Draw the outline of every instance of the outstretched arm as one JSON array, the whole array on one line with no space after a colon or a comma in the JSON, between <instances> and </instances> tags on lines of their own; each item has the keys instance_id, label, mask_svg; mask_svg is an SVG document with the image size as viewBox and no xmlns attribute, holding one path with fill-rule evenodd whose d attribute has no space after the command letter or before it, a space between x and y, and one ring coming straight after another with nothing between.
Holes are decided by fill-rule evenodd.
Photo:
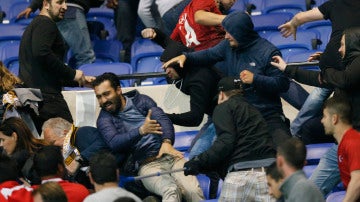
<instances>
[{"instance_id":1,"label":"outstretched arm","mask_svg":"<svg viewBox=\"0 0 360 202\"><path fill-rule=\"evenodd\" d=\"M292 35L294 36L294 40L296 40L296 35L297 27L307 22L325 19L323 15L318 8L313 8L312 10L301 12L297 14L288 22L279 26L280 31L285 38L286 36L286 38Z\"/></svg>"},{"instance_id":2,"label":"outstretched arm","mask_svg":"<svg viewBox=\"0 0 360 202\"><path fill-rule=\"evenodd\" d=\"M207 26L213 26L220 25L222 21L226 16L227 15L222 15L210 12L203 10L199 10L195 12L194 17L196 23Z\"/></svg>"}]
</instances>

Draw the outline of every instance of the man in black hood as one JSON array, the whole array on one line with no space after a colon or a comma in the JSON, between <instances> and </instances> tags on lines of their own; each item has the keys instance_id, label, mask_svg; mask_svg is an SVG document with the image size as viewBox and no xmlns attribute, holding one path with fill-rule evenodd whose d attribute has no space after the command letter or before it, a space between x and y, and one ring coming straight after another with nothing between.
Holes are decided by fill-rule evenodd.
<instances>
[{"instance_id":1,"label":"man in black hood","mask_svg":"<svg viewBox=\"0 0 360 202\"><path fill-rule=\"evenodd\" d=\"M254 106L258 109L266 121L275 144L279 143L288 138L291 137L288 124L286 123L286 119L283 112L279 94L288 90L289 86L289 79L280 71L271 67L270 62L275 55L281 55L280 51L272 44L268 41L260 37L254 29L254 26L249 15L243 12L233 12L223 20L222 24L226 32L225 39L213 48L202 51L187 53L172 59L163 65L165 68L174 63L179 63L180 67L186 66L203 65L210 65L220 61L224 61L226 69L221 70L231 76L239 76L244 84L244 97Z\"/></svg>"}]
</instances>

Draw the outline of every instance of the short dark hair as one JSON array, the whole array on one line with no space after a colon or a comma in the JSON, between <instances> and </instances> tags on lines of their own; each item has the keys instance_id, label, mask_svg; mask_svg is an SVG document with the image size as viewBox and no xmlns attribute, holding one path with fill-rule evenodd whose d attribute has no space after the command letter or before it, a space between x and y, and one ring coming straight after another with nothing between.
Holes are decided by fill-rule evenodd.
<instances>
[{"instance_id":1,"label":"short dark hair","mask_svg":"<svg viewBox=\"0 0 360 202\"><path fill-rule=\"evenodd\" d=\"M274 161L271 165L266 168L266 175L268 175L277 182L279 182L283 177L283 176L277 167L276 161L275 163Z\"/></svg>"},{"instance_id":2,"label":"short dark hair","mask_svg":"<svg viewBox=\"0 0 360 202\"><path fill-rule=\"evenodd\" d=\"M120 197L114 200L114 202L136 202L133 198L124 196L122 197Z\"/></svg>"},{"instance_id":3,"label":"short dark hair","mask_svg":"<svg viewBox=\"0 0 360 202\"><path fill-rule=\"evenodd\" d=\"M105 81L109 81L111 85L112 88L116 89L117 87L121 87L119 78L118 78L116 74L110 72L106 72L101 75L96 77L96 79L92 82L92 86L94 89L97 85L98 86Z\"/></svg>"},{"instance_id":4,"label":"short dark hair","mask_svg":"<svg viewBox=\"0 0 360 202\"><path fill-rule=\"evenodd\" d=\"M6 181L12 181L17 180L18 176L18 169L16 161L13 159L4 154L0 153L0 183L2 183Z\"/></svg>"},{"instance_id":5,"label":"short dark hair","mask_svg":"<svg viewBox=\"0 0 360 202\"><path fill-rule=\"evenodd\" d=\"M60 147L52 145L48 145L50 146L45 146L38 151L34 156L34 168L38 175L41 177L52 175L56 175L58 172L58 166L61 165L65 167L64 165L64 161L62 153Z\"/></svg>"},{"instance_id":6,"label":"short dark hair","mask_svg":"<svg viewBox=\"0 0 360 202\"><path fill-rule=\"evenodd\" d=\"M349 102L348 99L341 97L332 97L325 101L323 108L328 110L330 114L337 114L342 122L346 123L351 124L352 116L352 110Z\"/></svg>"},{"instance_id":7,"label":"short dark hair","mask_svg":"<svg viewBox=\"0 0 360 202\"><path fill-rule=\"evenodd\" d=\"M98 184L103 184L109 182L117 182L117 168L116 159L111 153L102 151L92 156L89 163L91 175L94 181Z\"/></svg>"},{"instance_id":8,"label":"short dark hair","mask_svg":"<svg viewBox=\"0 0 360 202\"><path fill-rule=\"evenodd\" d=\"M303 142L299 139L295 137L286 140L278 146L277 151L278 155L279 155L283 156L286 162L291 166L299 170L302 169L305 163L306 157L306 148Z\"/></svg>"}]
</instances>

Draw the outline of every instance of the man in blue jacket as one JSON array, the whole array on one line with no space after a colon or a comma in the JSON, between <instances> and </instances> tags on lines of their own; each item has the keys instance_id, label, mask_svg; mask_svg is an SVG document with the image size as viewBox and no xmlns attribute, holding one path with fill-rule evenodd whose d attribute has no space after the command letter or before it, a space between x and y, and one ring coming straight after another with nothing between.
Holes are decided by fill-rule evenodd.
<instances>
[{"instance_id":1,"label":"man in blue jacket","mask_svg":"<svg viewBox=\"0 0 360 202\"><path fill-rule=\"evenodd\" d=\"M95 93L101 108L97 123L97 127L105 141L112 151L121 159L128 158L127 162L133 162L129 168L136 171L140 175L145 175L178 168L182 168L185 162L182 153L171 147L174 142L174 129L170 120L162 110L156 104L150 97L140 94L136 90L123 94L121 88L119 80L115 74L111 73L105 73L97 77L93 84ZM145 189L163 197L163 201L181 201L183 192L186 201L199 201L205 199L196 177L184 176L183 172L180 172L142 179Z\"/></svg>"},{"instance_id":2,"label":"man in blue jacket","mask_svg":"<svg viewBox=\"0 0 360 202\"><path fill-rule=\"evenodd\" d=\"M180 67L184 66L185 61L187 66L196 65L207 65L211 66L217 62L223 61L225 64L221 70L229 76L239 76L244 85L244 97L254 106L259 110L267 123L275 145L290 137L289 125L286 118L283 113L282 106L279 94L288 90L289 86L289 79L280 71L275 70L270 64L273 56L282 54L275 46L265 39L261 38L254 29L254 26L249 15L243 12L232 12L221 22L226 32L225 39L217 45L209 49L190 53L186 53L170 60L164 64L165 68L174 63L179 63Z\"/></svg>"}]
</instances>

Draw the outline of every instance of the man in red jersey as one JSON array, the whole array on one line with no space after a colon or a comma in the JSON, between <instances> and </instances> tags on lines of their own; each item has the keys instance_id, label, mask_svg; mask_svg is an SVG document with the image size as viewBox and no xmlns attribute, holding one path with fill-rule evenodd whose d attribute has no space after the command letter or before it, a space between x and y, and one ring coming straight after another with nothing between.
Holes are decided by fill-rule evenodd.
<instances>
[{"instance_id":1,"label":"man in red jersey","mask_svg":"<svg viewBox=\"0 0 360 202\"><path fill-rule=\"evenodd\" d=\"M338 143L338 164L340 172L341 181L342 181L346 189L346 193L345 197L343 201L359 201L360 197L360 154L359 150L360 146L360 133L352 127L351 122L351 114L352 110L347 100L343 98L333 97L325 101L323 112L323 117L321 121L324 126L325 132L326 134L333 135Z\"/></svg>"}]
</instances>

